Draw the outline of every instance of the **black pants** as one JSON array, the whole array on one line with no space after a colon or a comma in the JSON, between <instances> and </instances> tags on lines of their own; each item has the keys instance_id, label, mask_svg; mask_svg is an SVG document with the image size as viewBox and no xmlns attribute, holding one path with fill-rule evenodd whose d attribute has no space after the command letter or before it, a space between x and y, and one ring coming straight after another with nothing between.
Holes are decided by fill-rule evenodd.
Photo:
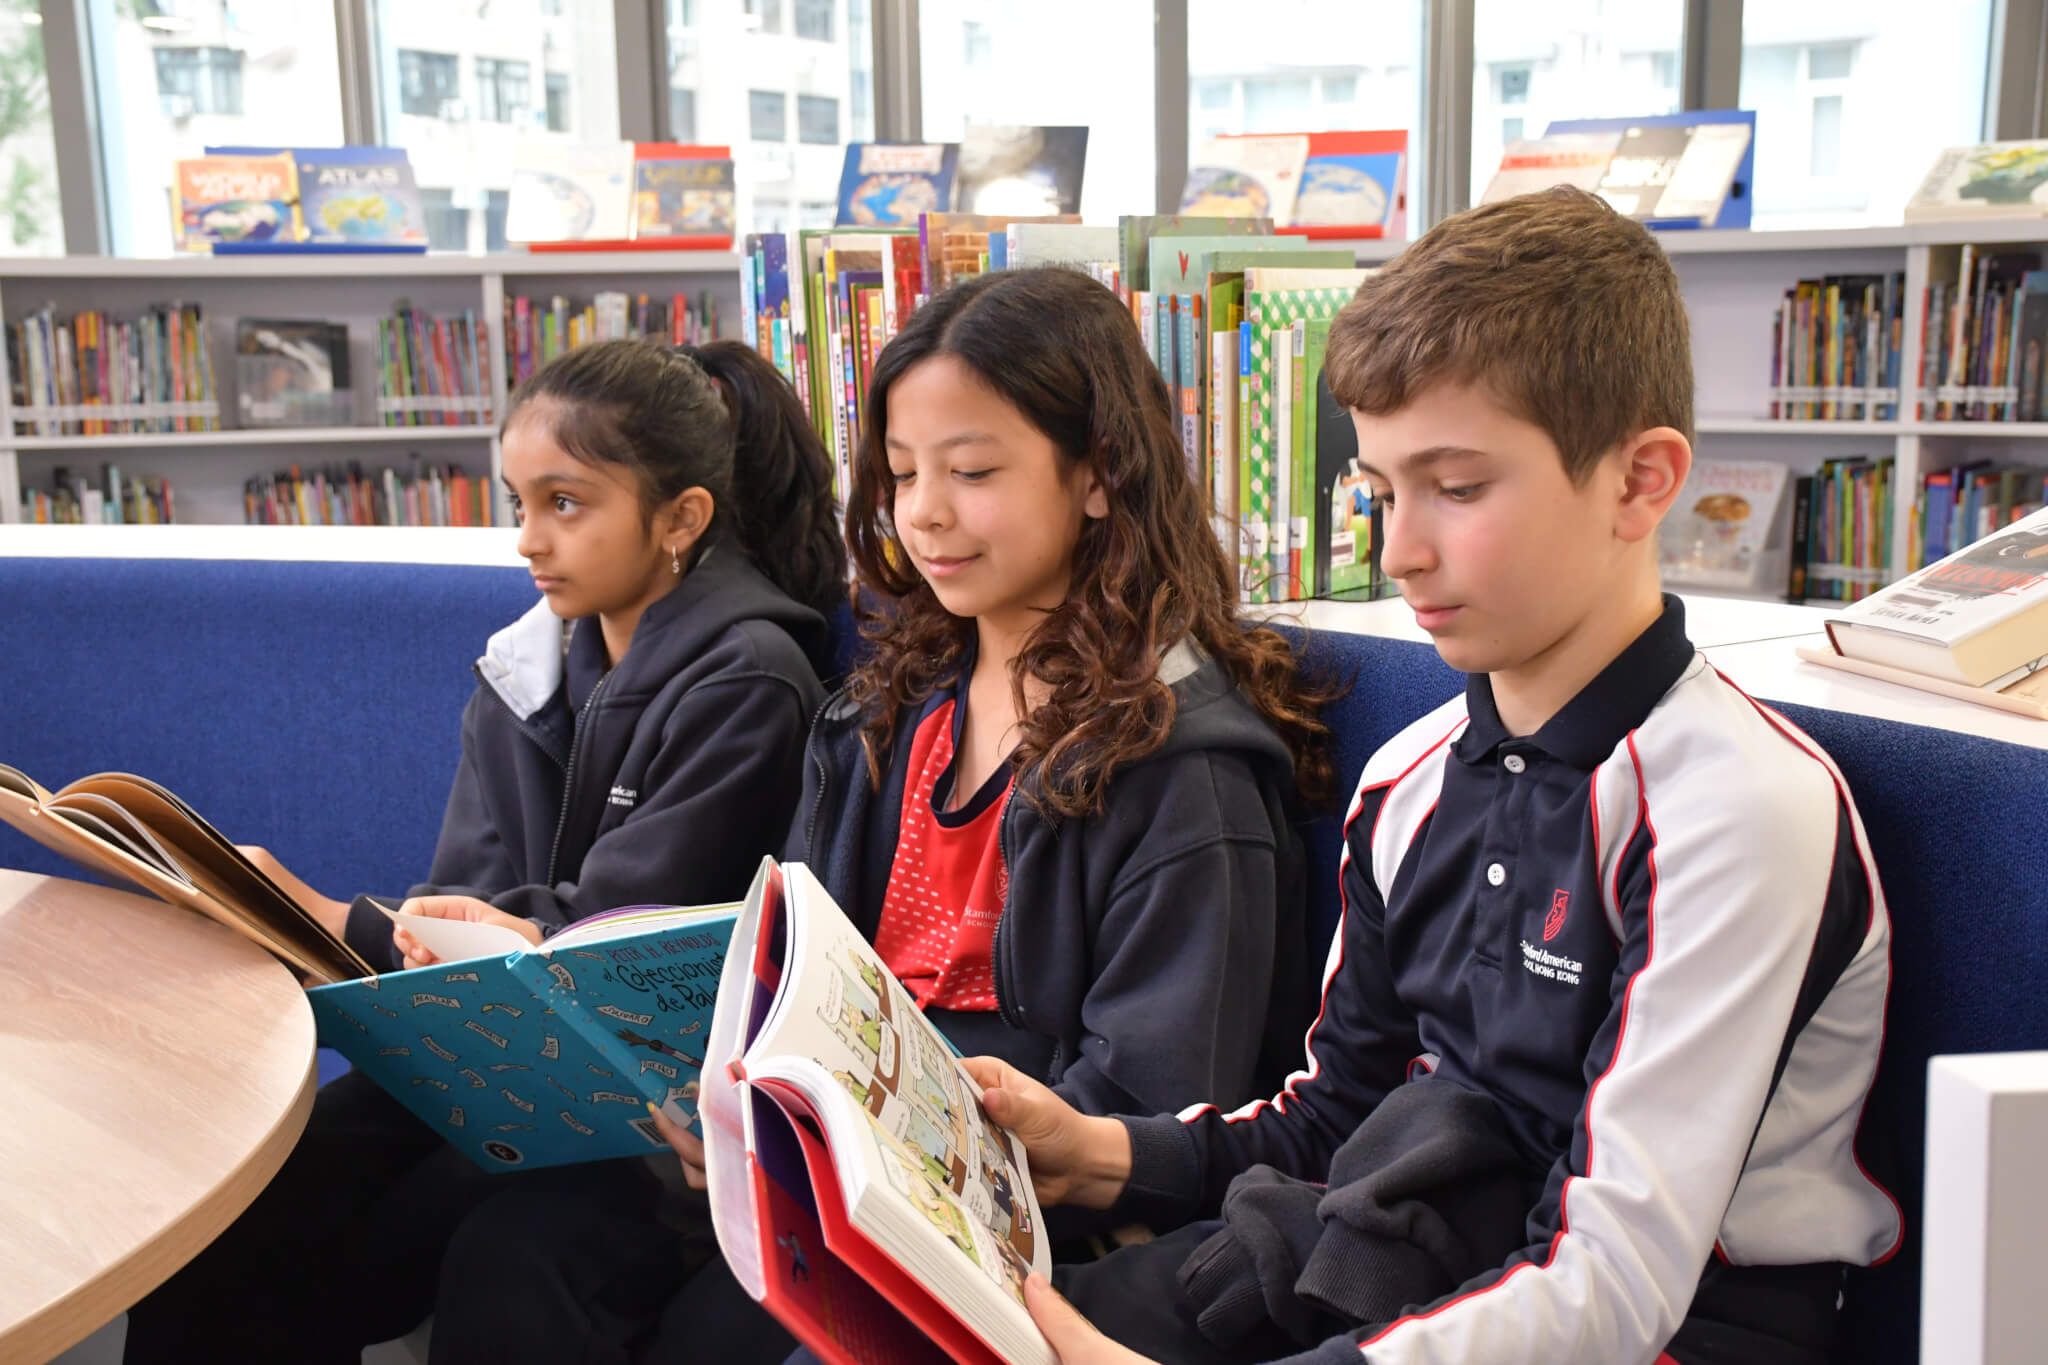
<instances>
[{"instance_id":1,"label":"black pants","mask_svg":"<svg viewBox=\"0 0 2048 1365\"><path fill-rule=\"evenodd\" d=\"M1838 1327L1837 1297L1843 1276L1839 1266L1741 1268L1715 1264L1708 1266L1689 1313L1664 1354L1681 1365L1829 1365ZM1302 1349L1273 1328L1268 1338L1247 1341L1228 1351L1211 1344L1196 1325L1197 1309L1180 1290L1177 1273L1188 1256L1223 1224L1204 1220L1183 1227L1148 1244L1125 1247L1096 1262L1056 1267L1054 1285L1106 1336L1150 1359L1177 1365L1249 1365L1293 1355Z\"/></svg>"},{"instance_id":2,"label":"black pants","mask_svg":"<svg viewBox=\"0 0 2048 1365\"><path fill-rule=\"evenodd\" d=\"M558 1362L562 1365L746 1365L781 1361L795 1343L773 1318L747 1295L715 1252L705 1211L686 1239L655 1219L652 1198L637 1210L618 1210L568 1191L528 1189L499 1195L464 1219L442 1262L440 1298L431 1335L431 1365L496 1365L500 1362Z\"/></svg>"},{"instance_id":3,"label":"black pants","mask_svg":"<svg viewBox=\"0 0 2048 1365\"><path fill-rule=\"evenodd\" d=\"M237 1362L357 1365L363 1347L404 1335L436 1310L443 1253L473 1217L487 1215L499 1200L551 1199L575 1206L580 1219L613 1216L622 1228L639 1228L646 1243L662 1237L681 1274L682 1239L652 1219L660 1187L642 1162L623 1160L511 1173L484 1172L359 1073L349 1073L320 1089L305 1133L269 1186L214 1243L129 1311L126 1365L233 1365ZM488 1286L491 1303L502 1311L517 1307L532 1288L507 1276ZM570 1358L513 1353L500 1360Z\"/></svg>"}]
</instances>

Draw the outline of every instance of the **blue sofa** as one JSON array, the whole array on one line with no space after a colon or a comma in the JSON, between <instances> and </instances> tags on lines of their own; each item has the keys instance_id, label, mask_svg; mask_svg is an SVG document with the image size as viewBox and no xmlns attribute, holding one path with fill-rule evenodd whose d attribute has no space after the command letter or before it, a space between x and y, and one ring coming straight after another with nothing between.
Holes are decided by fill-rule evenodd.
<instances>
[{"instance_id":1,"label":"blue sofa","mask_svg":"<svg viewBox=\"0 0 2048 1365\"><path fill-rule=\"evenodd\" d=\"M237 841L263 844L328 895L402 890L426 868L457 754L457 717L473 685L470 665L486 637L533 601L522 569L374 564L0 558L0 758L53 787L98 769L129 769L165 781ZM1851 1277L1849 1360L1865 1365L1917 1359L1919 1208L1926 1060L1938 1053L2048 1048L2048 887L2025 872L2048 842L2048 752L1833 712L1784 708L1838 760L1861 807L1893 911L1894 971L1885 1058L1863 1122L1864 1157L1912 1219L1905 1249L1888 1265ZM1462 685L1427 647L1377 638L1311 632L1304 643L1314 661L1356 680L1334 711L1341 780L1349 784L1375 746ZM1319 819L1310 839L1316 931L1326 938L1336 919L1337 820ZM0 827L0 865L74 876L77 869Z\"/></svg>"}]
</instances>

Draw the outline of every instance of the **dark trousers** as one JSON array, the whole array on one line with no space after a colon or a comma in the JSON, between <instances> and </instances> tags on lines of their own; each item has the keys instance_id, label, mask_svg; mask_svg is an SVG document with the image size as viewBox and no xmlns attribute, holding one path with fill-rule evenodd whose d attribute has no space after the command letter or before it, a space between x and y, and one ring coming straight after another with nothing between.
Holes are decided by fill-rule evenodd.
<instances>
[{"instance_id":1,"label":"dark trousers","mask_svg":"<svg viewBox=\"0 0 2048 1365\"><path fill-rule=\"evenodd\" d=\"M127 1365L292 1361L302 1365L357 1365L363 1347L404 1335L436 1310L443 1254L470 1220L505 1198L553 1198L574 1204L586 1218L598 1210L614 1210L623 1226L651 1218L660 1187L642 1162L627 1160L509 1173L484 1172L362 1075L352 1072L320 1089L304 1135L268 1187L217 1240L130 1311L125 1358ZM489 1288L494 1305L509 1311L529 1289L512 1278L501 1278ZM670 1255L681 1263L681 1238L664 1230ZM536 1359L516 1352L500 1360Z\"/></svg>"},{"instance_id":2,"label":"dark trousers","mask_svg":"<svg viewBox=\"0 0 2048 1365\"><path fill-rule=\"evenodd\" d=\"M681 1235L655 1216L651 1197L637 1210L617 1210L560 1190L524 1190L497 1196L465 1219L442 1261L440 1298L431 1335L431 1365L495 1365L499 1362L542 1361L571 1365L743 1365L781 1361L795 1342L740 1286L715 1250L700 1196L691 1232Z\"/></svg>"}]
</instances>

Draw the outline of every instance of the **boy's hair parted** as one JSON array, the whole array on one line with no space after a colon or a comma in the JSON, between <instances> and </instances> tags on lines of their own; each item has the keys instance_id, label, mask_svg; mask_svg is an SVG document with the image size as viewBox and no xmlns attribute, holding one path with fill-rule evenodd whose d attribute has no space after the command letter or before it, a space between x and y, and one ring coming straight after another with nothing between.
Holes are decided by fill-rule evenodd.
<instances>
[{"instance_id":1,"label":"boy's hair parted","mask_svg":"<svg viewBox=\"0 0 2048 1365\"><path fill-rule=\"evenodd\" d=\"M1288 642L1272 629L1247 629L1238 621L1235 579L1208 520L1205 498L1189 475L1170 396L1125 307L1102 285L1074 270L1045 268L986 273L945 290L917 311L879 357L869 386L868 415L847 507L847 540L862 586L861 631L873 648L851 677L849 693L860 704L871 778L878 783L899 715L951 675L973 635L974 622L948 614L898 543L891 515L893 488L886 447L889 389L912 368L933 356L952 355L1055 444L1069 479L1086 467L1108 497L1109 515L1082 523L1067 601L1044 616L1012 664L1011 687L1020 713L1026 676L1049 687L1051 695L1025 718L1014 759L1017 770L1039 769L1035 800L1048 815L1069 818L1098 812L1112 772L1160 748L1174 722L1175 698L1158 676L1159 651L1189 636L1213 656L1295 755L1297 788L1310 800L1322 799L1331 784L1330 736L1317 711L1328 696L1302 677Z\"/></svg>"},{"instance_id":2,"label":"boy's hair parted","mask_svg":"<svg viewBox=\"0 0 2048 1365\"><path fill-rule=\"evenodd\" d=\"M621 465L633 472L646 513L694 486L713 495L713 529L724 527L765 576L791 598L829 617L847 599L845 551L833 506L831 461L794 391L770 362L737 340L682 347L641 339L600 341L569 351L530 376L512 394L501 432L521 420L545 419L551 436L566 453L587 463Z\"/></svg>"},{"instance_id":3,"label":"boy's hair parted","mask_svg":"<svg viewBox=\"0 0 2048 1365\"><path fill-rule=\"evenodd\" d=\"M1480 384L1509 411L1543 430L1556 446L1573 483L1582 483L1599 459L1625 438L1655 427L1670 426L1692 440L1694 383L1687 316L1673 267L1649 231L1585 190L1561 186L1476 208L1445 219L1364 283L1331 325L1324 371L1334 400L1373 416L1397 411L1437 384Z\"/></svg>"}]
</instances>

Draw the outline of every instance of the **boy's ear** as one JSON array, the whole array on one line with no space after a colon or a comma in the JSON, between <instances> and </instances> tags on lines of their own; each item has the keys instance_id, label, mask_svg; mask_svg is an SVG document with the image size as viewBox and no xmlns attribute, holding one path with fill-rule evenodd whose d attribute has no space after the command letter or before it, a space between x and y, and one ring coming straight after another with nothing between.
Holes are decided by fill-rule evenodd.
<instances>
[{"instance_id":1,"label":"boy's ear","mask_svg":"<svg viewBox=\"0 0 2048 1365\"><path fill-rule=\"evenodd\" d=\"M1651 537L1681 492L1692 465L1692 449L1684 434L1671 427L1654 427L1627 439L1619 453L1623 483L1622 496L1616 508L1615 533L1619 539L1635 544Z\"/></svg>"}]
</instances>

